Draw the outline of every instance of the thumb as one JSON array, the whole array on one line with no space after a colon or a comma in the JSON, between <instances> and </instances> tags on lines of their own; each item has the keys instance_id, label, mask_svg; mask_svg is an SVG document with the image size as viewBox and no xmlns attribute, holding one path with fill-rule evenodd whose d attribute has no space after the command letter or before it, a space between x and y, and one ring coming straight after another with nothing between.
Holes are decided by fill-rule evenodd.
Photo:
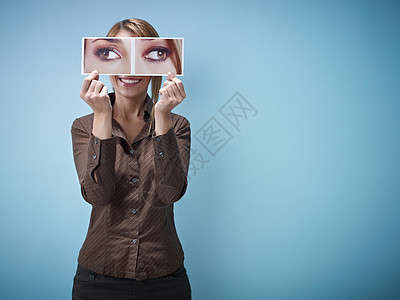
<instances>
[{"instance_id":1,"label":"thumb","mask_svg":"<svg viewBox=\"0 0 400 300\"><path fill-rule=\"evenodd\" d=\"M92 78L92 79L97 80L99 80L99 72L97 70L93 70L95 71L92 71L90 75Z\"/></svg>"},{"instance_id":2,"label":"thumb","mask_svg":"<svg viewBox=\"0 0 400 300\"><path fill-rule=\"evenodd\" d=\"M172 72L168 72L167 80L172 80L175 76L176 75Z\"/></svg>"}]
</instances>

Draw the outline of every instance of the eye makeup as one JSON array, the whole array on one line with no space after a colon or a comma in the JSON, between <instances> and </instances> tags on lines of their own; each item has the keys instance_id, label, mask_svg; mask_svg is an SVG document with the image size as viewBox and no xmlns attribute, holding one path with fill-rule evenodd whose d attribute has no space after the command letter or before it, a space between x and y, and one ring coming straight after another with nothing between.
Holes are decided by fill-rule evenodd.
<instances>
[{"instance_id":1,"label":"eye makeup","mask_svg":"<svg viewBox=\"0 0 400 300\"><path fill-rule=\"evenodd\" d=\"M183 74L183 38L130 37L106 37L102 38L82 38L82 75L89 74L95 69L99 71L99 74L108 75L131 75L154 76L161 76L166 75L171 72L178 76Z\"/></svg>"},{"instance_id":2,"label":"eye makeup","mask_svg":"<svg viewBox=\"0 0 400 300\"><path fill-rule=\"evenodd\" d=\"M120 56L119 51L113 48L107 47L103 48L100 48L93 53L101 60L104 61L111 61L117 59L121 59L121 54Z\"/></svg>"},{"instance_id":3,"label":"eye makeup","mask_svg":"<svg viewBox=\"0 0 400 300\"><path fill-rule=\"evenodd\" d=\"M161 47L153 47L150 49L145 51L143 57L153 62L160 62L164 61L170 56L172 51L167 48Z\"/></svg>"}]
</instances>

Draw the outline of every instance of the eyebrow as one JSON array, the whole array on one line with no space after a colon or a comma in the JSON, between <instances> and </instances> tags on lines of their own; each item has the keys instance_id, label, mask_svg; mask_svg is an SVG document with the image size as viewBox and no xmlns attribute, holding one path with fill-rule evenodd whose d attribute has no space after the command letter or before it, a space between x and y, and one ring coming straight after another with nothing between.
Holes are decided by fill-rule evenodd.
<instances>
[{"instance_id":1,"label":"eyebrow","mask_svg":"<svg viewBox=\"0 0 400 300\"><path fill-rule=\"evenodd\" d=\"M97 41L106 41L112 43L121 43L121 39L114 39L116 38L112 39L102 38L97 38L99 39L95 39L90 42L93 43Z\"/></svg>"}]
</instances>

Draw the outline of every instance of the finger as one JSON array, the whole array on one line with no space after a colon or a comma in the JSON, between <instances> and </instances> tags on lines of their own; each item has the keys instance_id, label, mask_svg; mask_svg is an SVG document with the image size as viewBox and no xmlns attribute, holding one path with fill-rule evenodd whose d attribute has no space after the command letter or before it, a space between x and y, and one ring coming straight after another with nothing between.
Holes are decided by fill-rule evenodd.
<instances>
[{"instance_id":1,"label":"finger","mask_svg":"<svg viewBox=\"0 0 400 300\"><path fill-rule=\"evenodd\" d=\"M94 70L93 72L84 79L82 86L81 91L83 94L86 93L93 79L95 79L97 80L99 76L97 70Z\"/></svg>"},{"instance_id":2,"label":"finger","mask_svg":"<svg viewBox=\"0 0 400 300\"><path fill-rule=\"evenodd\" d=\"M168 91L168 87L166 87L161 89L160 90L161 94L162 92L163 99L169 99L170 95Z\"/></svg>"},{"instance_id":3,"label":"finger","mask_svg":"<svg viewBox=\"0 0 400 300\"><path fill-rule=\"evenodd\" d=\"M159 100L165 100L167 96L166 97L165 90L161 89L160 88L159 93L161 96Z\"/></svg>"},{"instance_id":4,"label":"finger","mask_svg":"<svg viewBox=\"0 0 400 300\"><path fill-rule=\"evenodd\" d=\"M104 85L102 82L98 81L97 80L94 90L95 93L100 93Z\"/></svg>"},{"instance_id":5,"label":"finger","mask_svg":"<svg viewBox=\"0 0 400 300\"><path fill-rule=\"evenodd\" d=\"M170 85L166 87L166 89L170 98L175 99L176 99L176 96L172 88L172 85Z\"/></svg>"},{"instance_id":6,"label":"finger","mask_svg":"<svg viewBox=\"0 0 400 300\"><path fill-rule=\"evenodd\" d=\"M185 93L183 84L181 80L176 77L175 76L172 80L177 87L179 91L179 93L183 99L186 97L186 93Z\"/></svg>"},{"instance_id":7,"label":"finger","mask_svg":"<svg viewBox=\"0 0 400 300\"><path fill-rule=\"evenodd\" d=\"M173 80L171 79L176 78L174 73L172 72L168 72L167 80Z\"/></svg>"},{"instance_id":8,"label":"finger","mask_svg":"<svg viewBox=\"0 0 400 300\"><path fill-rule=\"evenodd\" d=\"M175 84L171 84L170 86L173 93L176 99L180 102L183 100L182 96L176 84L174 83Z\"/></svg>"},{"instance_id":9,"label":"finger","mask_svg":"<svg viewBox=\"0 0 400 300\"><path fill-rule=\"evenodd\" d=\"M88 92L93 93L97 84L98 81L96 80L92 80L88 89Z\"/></svg>"},{"instance_id":10,"label":"finger","mask_svg":"<svg viewBox=\"0 0 400 300\"><path fill-rule=\"evenodd\" d=\"M176 84L181 83L182 83L182 81L176 77L174 77L169 81L176 83Z\"/></svg>"},{"instance_id":11,"label":"finger","mask_svg":"<svg viewBox=\"0 0 400 300\"><path fill-rule=\"evenodd\" d=\"M170 85L170 84L174 83L173 79L168 79L171 77L167 78L164 82L163 87L166 86Z\"/></svg>"},{"instance_id":12,"label":"finger","mask_svg":"<svg viewBox=\"0 0 400 300\"><path fill-rule=\"evenodd\" d=\"M102 89L101 90L100 94L105 95L109 94L108 93L108 87L107 89L106 85L103 85Z\"/></svg>"},{"instance_id":13,"label":"finger","mask_svg":"<svg viewBox=\"0 0 400 300\"><path fill-rule=\"evenodd\" d=\"M94 73L94 78L95 80L99 80L99 72L96 70L95 70L91 73Z\"/></svg>"},{"instance_id":14,"label":"finger","mask_svg":"<svg viewBox=\"0 0 400 300\"><path fill-rule=\"evenodd\" d=\"M165 82L164 80L163 87L167 86L172 83L174 82L166 80Z\"/></svg>"}]
</instances>

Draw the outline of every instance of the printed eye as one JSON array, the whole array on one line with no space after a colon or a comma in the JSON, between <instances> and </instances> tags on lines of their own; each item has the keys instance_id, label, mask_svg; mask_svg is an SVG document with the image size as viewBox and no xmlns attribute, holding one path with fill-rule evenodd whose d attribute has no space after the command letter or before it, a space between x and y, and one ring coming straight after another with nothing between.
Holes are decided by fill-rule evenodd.
<instances>
[{"instance_id":1,"label":"printed eye","mask_svg":"<svg viewBox=\"0 0 400 300\"><path fill-rule=\"evenodd\" d=\"M96 56L98 57L102 60L111 60L118 59L122 58L120 56L114 49L110 48L102 48L96 51Z\"/></svg>"},{"instance_id":2,"label":"printed eye","mask_svg":"<svg viewBox=\"0 0 400 300\"><path fill-rule=\"evenodd\" d=\"M170 50L166 48L160 47L158 48L154 48L148 51L148 52L149 53L144 56L145 58L156 62L165 61L168 57L170 53Z\"/></svg>"}]
</instances>

